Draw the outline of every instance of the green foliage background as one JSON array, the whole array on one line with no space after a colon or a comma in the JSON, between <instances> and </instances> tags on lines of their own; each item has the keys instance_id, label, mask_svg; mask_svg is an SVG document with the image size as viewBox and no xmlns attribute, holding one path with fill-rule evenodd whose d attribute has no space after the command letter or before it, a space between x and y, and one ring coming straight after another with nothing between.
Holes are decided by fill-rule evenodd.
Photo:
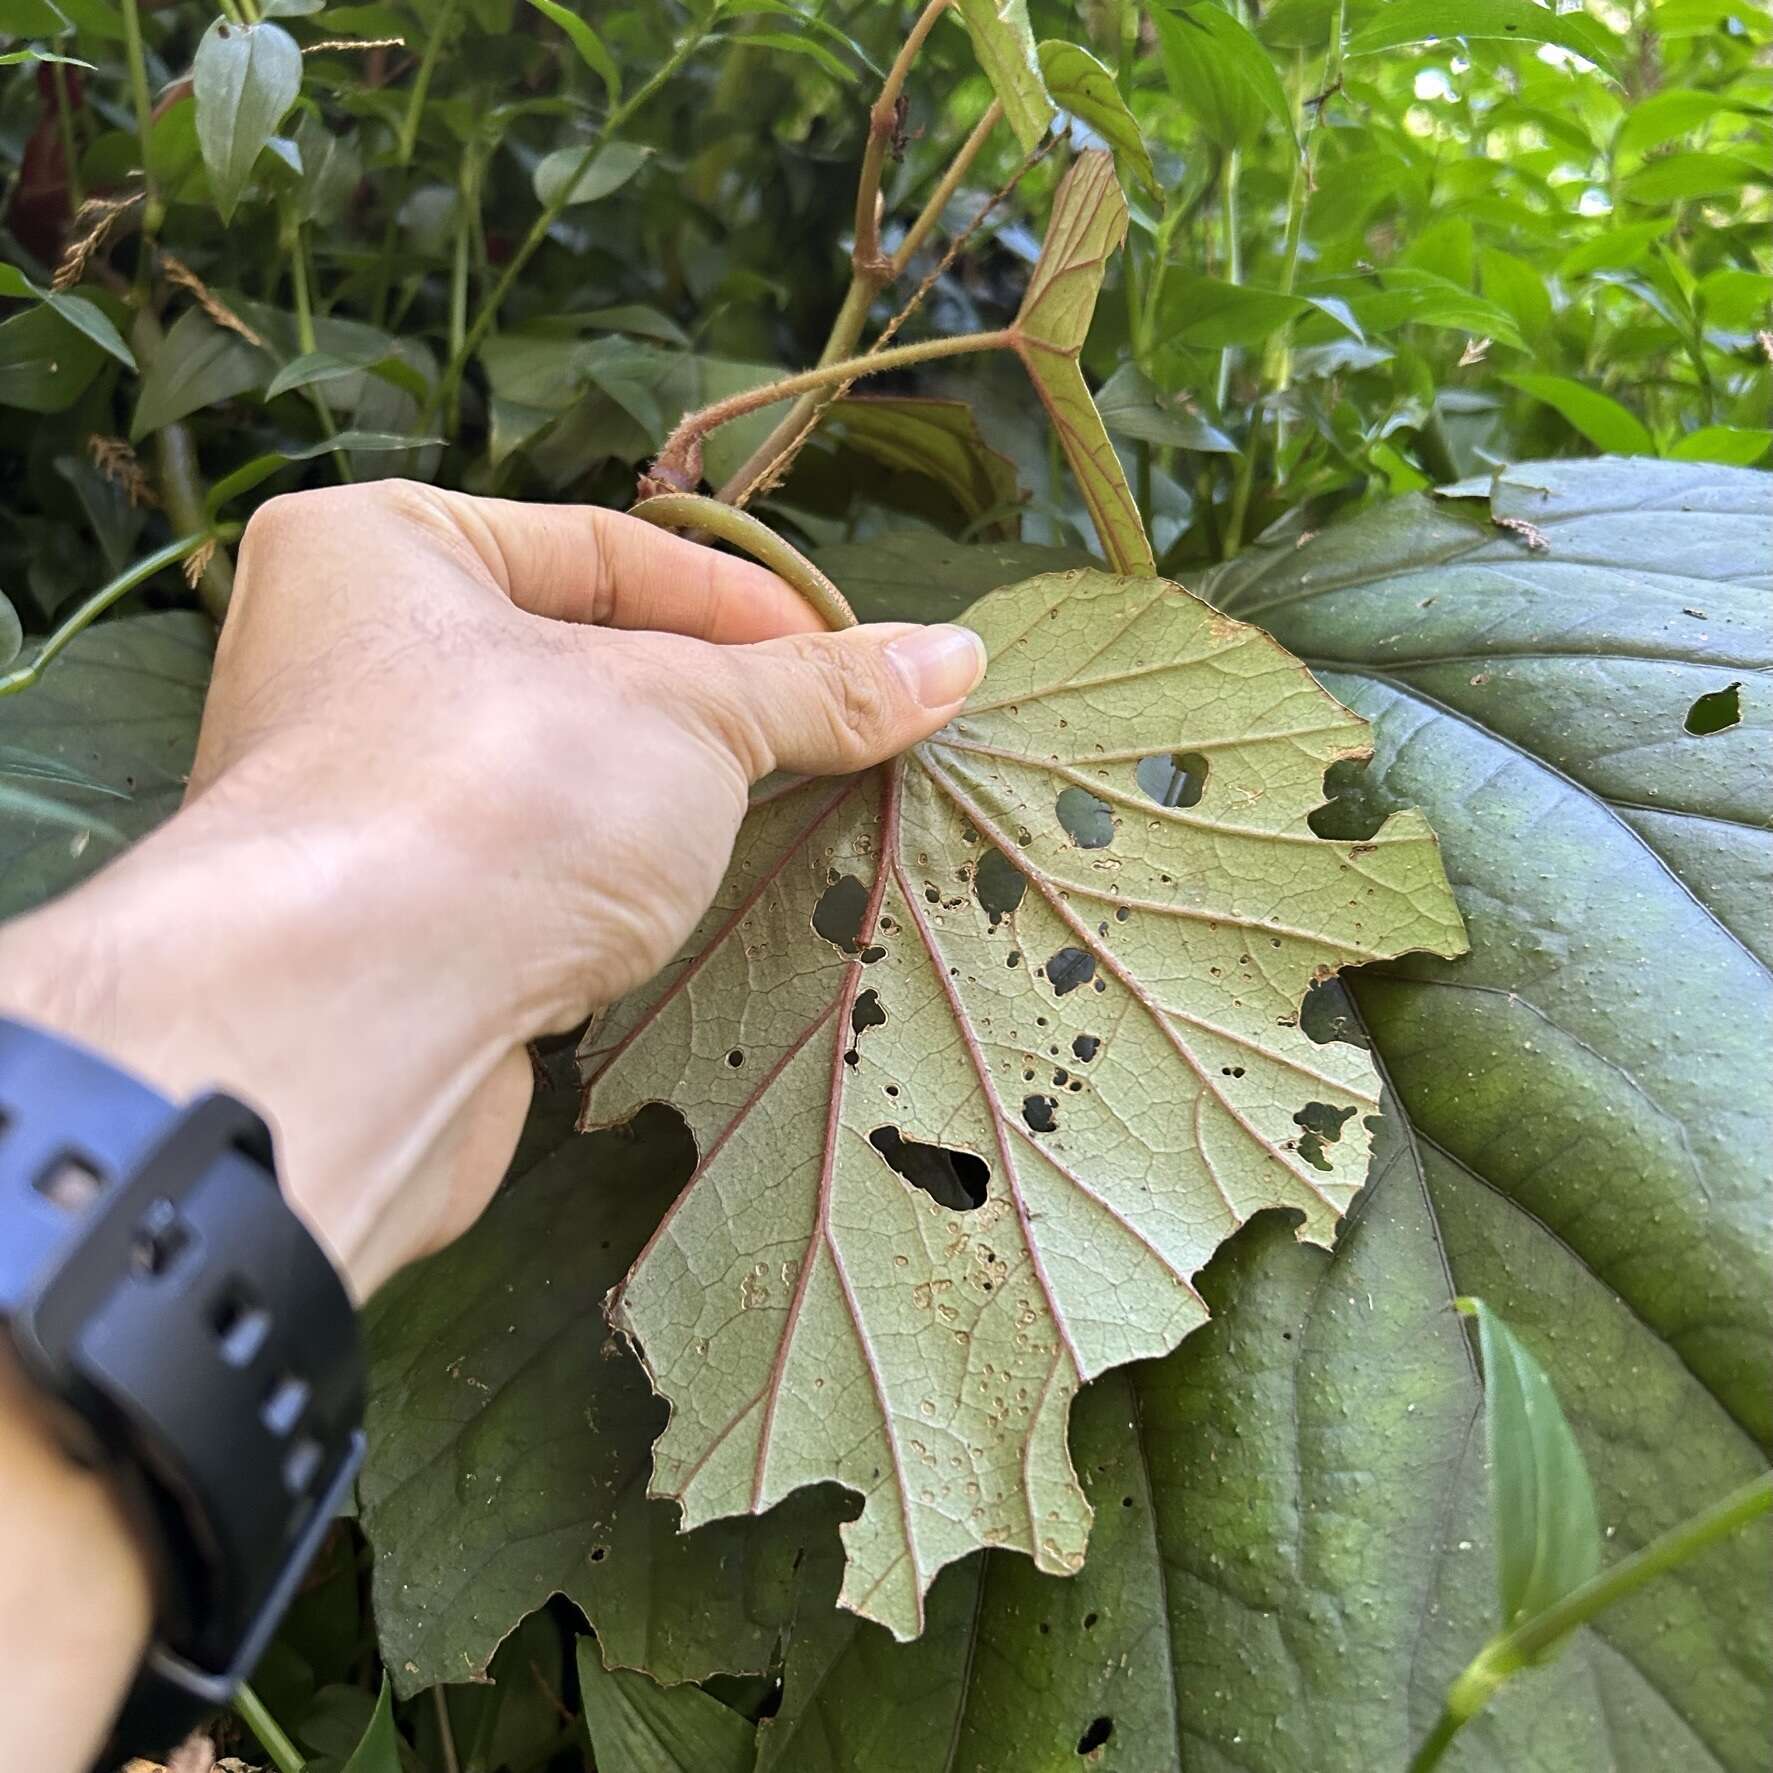
<instances>
[{"instance_id":1,"label":"green foliage background","mask_svg":"<svg viewBox=\"0 0 1773 1773\"><path fill-rule=\"evenodd\" d=\"M1101 1381L1079 1404L1072 1449L1099 1515L1085 1572L1061 1583L995 1552L946 1573L915 1646L832 1610L835 1496L683 1537L643 1489L659 1408L599 1306L686 1172L668 1126L571 1139L569 1078L542 1099L507 1196L467 1241L389 1288L376 1313L376 1458L362 1488L362 1534L342 1532L259 1678L264 1697L317 1766L510 1769L603 1768L1125 1767L1398 1768L1494 1619L1474 1365L1450 1296L1482 1293L1541 1354L1587 1453L1611 1547L1638 1545L1767 1464L1766 1040L1773 959L1768 585L1769 307L1769 12L1748 0L1600 0L1562 13L1515 0L1276 0L1271 6L1031 2L1033 36L1091 48L1140 139L1099 110L1135 215L1084 356L1166 570L1293 648L1377 728L1375 763L1337 789L1325 829L1421 804L1439 831L1474 941L1471 960L1367 969L1315 1012L1376 1048L1392 1091L1373 1182L1330 1260L1258 1222L1205 1275L1217 1320L1170 1359ZM0 912L73 880L177 803L238 523L275 490L395 472L511 496L616 502L682 411L816 358L842 302L867 108L915 10L882 0L548 5L527 0L247 1L224 41L204 5L0 0L0 671L136 560L218 536L193 585L169 562L0 710ZM894 384L969 402L979 431L942 450L836 421L757 509L825 561L865 615L952 615L980 592L1090 547L1090 530L1019 371L975 360ZM1473 1769L1766 1765L1766 1533L1709 1556L1581 1636L1567 1661L1526 1678L1462 1738L1451 1764ZM1065 150L1034 163L935 284L904 338L1002 324L1015 312ZM964 32L944 23L919 57L885 191L889 251L992 98ZM873 320L882 324L1024 157L1001 127ZM1683 725L1695 700L1736 684L1739 722L1703 737ZM770 424L765 414L712 441L710 479L730 473Z\"/></svg>"}]
</instances>

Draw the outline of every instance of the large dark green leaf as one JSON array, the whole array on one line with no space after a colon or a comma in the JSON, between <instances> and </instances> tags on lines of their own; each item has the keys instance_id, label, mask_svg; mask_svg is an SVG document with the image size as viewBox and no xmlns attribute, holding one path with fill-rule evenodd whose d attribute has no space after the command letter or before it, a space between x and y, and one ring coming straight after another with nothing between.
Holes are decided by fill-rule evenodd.
<instances>
[{"instance_id":1,"label":"large dark green leaf","mask_svg":"<svg viewBox=\"0 0 1773 1773\"><path fill-rule=\"evenodd\" d=\"M787 1773L1060 1764L1082 1746L1105 1768L1334 1773L1400 1767L1436 1718L1445 1688L1498 1623L1478 1372L1450 1301L1477 1292L1503 1314L1556 1385L1594 1478L1608 1562L1641 1545L1765 1467L1768 1438L1768 921L1767 608L1773 561L1767 478L1647 463L1553 464L1513 469L1496 495L1497 526L1486 498L1404 499L1306 544L1240 562L1203 588L1324 661L1325 682L1376 723L1377 757L1331 815L1367 823L1403 804L1423 805L1436 825L1474 942L1464 963L1413 962L1351 974L1354 995L1312 1005L1317 1033L1359 1039L1364 1016L1390 1075L1370 1185L1328 1259L1270 1220L1248 1227L1201 1278L1214 1320L1174 1356L1091 1386L1074 1410L1072 1453L1098 1517L1084 1571L1065 1583L993 1553L947 1572L931 1593L926 1638L903 1648L809 1592L794 1626L780 1716L764 1731L763 1765ZM1598 1619L1555 1668L1523 1676L1464 1736L1453 1764L1471 1773L1764 1767L1773 1533L1763 1525ZM1742 725L1699 739L1682 730L1695 691L1740 680Z\"/></svg>"},{"instance_id":2,"label":"large dark green leaf","mask_svg":"<svg viewBox=\"0 0 1773 1773\"><path fill-rule=\"evenodd\" d=\"M213 629L200 615L181 612L112 619L77 637L33 687L0 700L0 789L11 787L56 804L61 814L0 793L0 918L24 911L77 881L116 852L104 830L138 837L171 813L183 795L209 670Z\"/></svg>"},{"instance_id":3,"label":"large dark green leaf","mask_svg":"<svg viewBox=\"0 0 1773 1773\"><path fill-rule=\"evenodd\" d=\"M643 1672L604 1668L594 1641L580 1639L577 1660L586 1727L599 1773L751 1773L754 1761L755 1725L694 1685L662 1686Z\"/></svg>"},{"instance_id":4,"label":"large dark green leaf","mask_svg":"<svg viewBox=\"0 0 1773 1773\"><path fill-rule=\"evenodd\" d=\"M363 1524L375 1550L375 1609L382 1651L400 1691L480 1677L510 1628L557 1591L576 1601L593 1621L610 1664L645 1667L666 1682L699 1678L719 1668L761 1671L770 1664L801 1541L796 1532L830 1514L816 1495L800 1499L764 1532L728 1522L680 1537L675 1506L645 1499L652 1443L665 1418L638 1364L603 1321L603 1296L627 1269L691 1166L687 1136L662 1112L630 1132L585 1139L573 1133L578 1091L558 1075L543 1093L505 1195L461 1242L389 1283L370 1309L372 1458L360 1484Z\"/></svg>"}]
</instances>

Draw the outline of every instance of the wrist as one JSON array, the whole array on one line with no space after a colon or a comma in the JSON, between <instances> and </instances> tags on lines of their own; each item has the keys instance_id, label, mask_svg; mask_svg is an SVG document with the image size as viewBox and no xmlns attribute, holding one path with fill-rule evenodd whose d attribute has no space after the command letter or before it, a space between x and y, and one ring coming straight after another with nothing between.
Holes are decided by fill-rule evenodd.
<instances>
[{"instance_id":1,"label":"wrist","mask_svg":"<svg viewBox=\"0 0 1773 1773\"><path fill-rule=\"evenodd\" d=\"M273 1127L284 1194L327 1250L359 1299L426 1244L422 1193L407 1186L452 1110L513 1042L474 1014L478 1000L446 966L414 967L411 954L424 951L426 910L386 891L393 863L371 854L359 828L262 830L207 794L74 894L0 930L0 1008L88 1045L177 1102L213 1087L247 1100ZM408 848L392 877L411 876L414 856ZM437 931L439 956L461 935Z\"/></svg>"}]
</instances>

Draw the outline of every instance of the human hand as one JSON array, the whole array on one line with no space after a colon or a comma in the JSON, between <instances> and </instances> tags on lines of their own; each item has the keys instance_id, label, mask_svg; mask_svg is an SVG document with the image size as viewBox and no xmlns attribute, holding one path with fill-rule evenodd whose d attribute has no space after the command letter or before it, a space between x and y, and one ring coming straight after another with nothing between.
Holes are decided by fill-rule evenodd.
<instances>
[{"instance_id":1,"label":"human hand","mask_svg":"<svg viewBox=\"0 0 1773 1773\"><path fill-rule=\"evenodd\" d=\"M890 757L950 719L983 669L982 648L966 629L882 625L826 635L798 596L771 573L603 510L523 506L388 482L274 499L248 526L184 810L78 892L0 933L7 1005L79 1037L177 1095L216 1085L248 1098L274 1123L285 1190L364 1296L398 1266L460 1232L491 1196L513 1148L531 1092L526 1041L573 1024L646 978L675 954L718 888L752 783L769 772L845 773Z\"/></svg>"}]
</instances>

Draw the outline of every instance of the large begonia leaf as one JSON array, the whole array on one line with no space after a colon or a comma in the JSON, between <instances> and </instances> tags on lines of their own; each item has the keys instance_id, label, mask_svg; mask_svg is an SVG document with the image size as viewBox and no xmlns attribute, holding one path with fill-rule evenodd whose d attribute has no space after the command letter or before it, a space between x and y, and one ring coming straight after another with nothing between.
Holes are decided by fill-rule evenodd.
<instances>
[{"instance_id":1,"label":"large begonia leaf","mask_svg":"<svg viewBox=\"0 0 1773 1773\"><path fill-rule=\"evenodd\" d=\"M1318 659L1334 692L1373 719L1376 754L1332 811L1358 827L1408 805L1431 817L1470 925L1471 957L1360 968L1309 1006L1351 1038L1371 1032L1389 1084L1368 1187L1327 1258L1271 1218L1246 1228L1198 1280L1215 1320L1172 1355L1092 1384L1073 1413L1072 1452L1098 1519L1083 1572L1060 1582L996 1551L946 1572L931 1593L925 1638L906 1647L809 1595L796 1616L779 1716L763 1732L763 1767L813 1773L1060 1763L1084 1742L1107 1773L1260 1766L1267 1773L1357 1773L1403 1765L1434 1723L1448 1685L1498 1625L1479 1371L1450 1300L1471 1291L1492 1302L1550 1373L1593 1476L1609 1564L1765 1469L1769 1445L1768 1150L1773 888L1768 601L1773 591L1773 477L1691 465L1528 463L1453 500L1413 496L1225 569L1202 588ZM1593 1620L1554 1668L1519 1676L1461 1737L1453 1761L1467 1773L1759 1771L1773 1727L1772 1523L1763 1522ZM1737 682L1740 721L1708 734L1685 730L1693 703Z\"/></svg>"},{"instance_id":2,"label":"large begonia leaf","mask_svg":"<svg viewBox=\"0 0 1773 1773\"><path fill-rule=\"evenodd\" d=\"M654 1489L680 1500L686 1525L769 1507L799 1488L831 1479L863 1495L861 1516L845 1526L844 1604L907 1638L922 1628L924 1592L940 1568L984 1545L1011 1547L1058 1573L1081 1566L1091 1517L1065 1449L1070 1402L1081 1383L1121 1363L1166 1352L1208 1315L1192 1277L1236 1228L1266 1206L1292 1210L1302 1238L1325 1244L1365 1174L1378 1083L1363 1051L1314 1043L1298 1026L1305 992L1340 966L1426 947L1451 957L1464 940L1431 831L1408 811L1362 841L1329 842L1309 829L1329 763L1367 755L1366 729L1270 639L1166 583L1084 571L1046 576L990 594L968 614L992 656L987 679L955 722L899 762L849 781L782 783L759 795L716 903L677 962L586 1037L586 1125L617 1123L651 1100L674 1101L697 1140L699 1167L614 1299L614 1320L638 1345L673 1414L655 1450ZM946 1154L975 1177L972 1200L913 1184Z\"/></svg>"}]
</instances>

